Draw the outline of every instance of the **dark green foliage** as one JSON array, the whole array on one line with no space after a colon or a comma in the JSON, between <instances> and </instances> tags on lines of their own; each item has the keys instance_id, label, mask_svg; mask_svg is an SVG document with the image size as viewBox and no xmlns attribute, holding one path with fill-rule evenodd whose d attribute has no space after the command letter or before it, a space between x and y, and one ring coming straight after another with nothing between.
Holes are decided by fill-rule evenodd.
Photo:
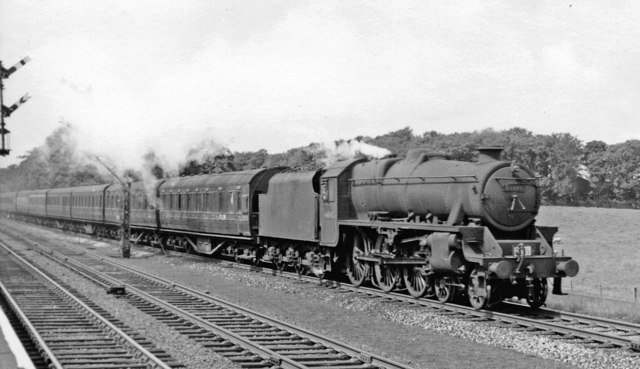
<instances>
[{"instance_id":1,"label":"dark green foliage","mask_svg":"<svg viewBox=\"0 0 640 369\"><path fill-rule=\"evenodd\" d=\"M219 173L231 171L236 171L237 169L234 159L234 155L230 153L223 153L221 154L213 154L205 156L203 161L195 160L190 160L180 169L180 176L195 175L214 173Z\"/></svg>"},{"instance_id":2,"label":"dark green foliage","mask_svg":"<svg viewBox=\"0 0 640 369\"><path fill-rule=\"evenodd\" d=\"M539 179L544 204L579 204L595 206L640 207L640 141L634 140L610 146L601 141L592 141L583 145L576 137L566 133L556 133L548 135L534 134L526 129L517 127L502 131L487 129L483 131L443 134L432 129L416 135L409 126L377 137L357 136L354 140L385 148L402 157L412 148L420 148L448 154L453 160L477 161L478 148L484 146L500 146L504 148L502 159L513 160L519 165L530 168ZM101 175L96 166L76 157L75 146L69 137L69 125L63 125L50 135L43 146L27 153L20 164L0 169L0 192L41 188L71 186L113 182L112 177ZM225 150L189 160L180 169L180 175L193 175L280 166L301 170L315 170L323 167L326 154L318 143L309 146L294 148L282 153L270 154L264 149L253 152L232 152ZM164 178L167 174L153 153L148 153L144 159L147 173L151 173L155 178ZM590 180L590 191L581 190L580 197L576 196L576 178L585 177ZM139 171L128 170L126 175L135 180L139 179ZM345 143L345 140L337 140L336 144ZM202 151L194 147L194 153Z\"/></svg>"},{"instance_id":3,"label":"dark green foliage","mask_svg":"<svg viewBox=\"0 0 640 369\"><path fill-rule=\"evenodd\" d=\"M256 169L257 168L266 167L265 163L269 155L265 149L261 149L255 152L235 152L235 159L236 167L240 170Z\"/></svg>"},{"instance_id":4,"label":"dark green foliage","mask_svg":"<svg viewBox=\"0 0 640 369\"><path fill-rule=\"evenodd\" d=\"M61 126L55 129L53 133L47 137L43 146L33 149L20 158L24 159L19 164L0 169L0 192L15 191L26 189L35 189L87 185L113 182L111 178L105 176L99 172L97 166L84 158L77 155L75 145L70 134L70 126L64 121Z\"/></svg>"},{"instance_id":5,"label":"dark green foliage","mask_svg":"<svg viewBox=\"0 0 640 369\"><path fill-rule=\"evenodd\" d=\"M592 200L595 205L602 206L611 206L640 207L640 140L630 140L623 143L608 146L600 141L593 141L586 144L581 163L587 168L591 175L592 189Z\"/></svg>"},{"instance_id":6,"label":"dark green foliage","mask_svg":"<svg viewBox=\"0 0 640 369\"><path fill-rule=\"evenodd\" d=\"M299 148L291 149L284 153L269 155L265 161L265 167L276 167L280 166L289 167L302 171L313 170L321 168L323 166L320 162L321 156L310 146Z\"/></svg>"}]
</instances>

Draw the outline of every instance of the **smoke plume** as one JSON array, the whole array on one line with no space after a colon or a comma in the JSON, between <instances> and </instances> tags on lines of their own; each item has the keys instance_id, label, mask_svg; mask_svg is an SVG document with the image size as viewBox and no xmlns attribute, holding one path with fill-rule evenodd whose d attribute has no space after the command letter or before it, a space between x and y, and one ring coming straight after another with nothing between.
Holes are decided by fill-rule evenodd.
<instances>
[{"instance_id":1,"label":"smoke plume","mask_svg":"<svg viewBox=\"0 0 640 369\"><path fill-rule=\"evenodd\" d=\"M323 143L316 146L317 154L325 157L321 159L324 166L329 166L337 161L353 159L359 156L363 156L369 158L382 158L392 154L389 150L379 147L357 140L348 140L346 141L327 143Z\"/></svg>"}]
</instances>

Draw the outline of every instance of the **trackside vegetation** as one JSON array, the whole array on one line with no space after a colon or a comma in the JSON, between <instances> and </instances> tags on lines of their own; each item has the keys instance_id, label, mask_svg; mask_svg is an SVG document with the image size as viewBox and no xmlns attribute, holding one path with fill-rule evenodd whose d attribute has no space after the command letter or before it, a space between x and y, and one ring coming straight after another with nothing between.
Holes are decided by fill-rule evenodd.
<instances>
[{"instance_id":1,"label":"trackside vegetation","mask_svg":"<svg viewBox=\"0 0 640 369\"><path fill-rule=\"evenodd\" d=\"M359 136L348 140L342 139L336 141L337 145L354 140L387 149L399 156L404 156L411 148L424 148L446 153L454 160L474 160L477 156L477 148L483 146L504 146L503 158L512 160L534 170L540 181L544 205L562 205L631 208L640 208L640 140L631 140L621 143L609 145L601 141L581 142L578 138L567 133L535 134L523 128L513 128L501 131L491 130L446 134L431 130L415 134L411 128L408 127L379 136ZM71 124L65 123L54 131L41 146L33 149L21 157L22 162L0 169L0 192L30 189L88 185L111 182L112 178L98 169L98 164L80 156L76 153ZM323 167L327 153L322 145L311 143L306 146L291 149L285 152L272 154L263 149L246 152L233 152L226 150L211 154L198 161L185 161L178 175L204 174L278 166L292 167L301 170L310 170ZM166 170L154 162L154 152L149 152L144 158L152 167L152 173L158 178L167 177ZM135 179L141 176L135 167L126 171L126 175Z\"/></svg>"}]
</instances>

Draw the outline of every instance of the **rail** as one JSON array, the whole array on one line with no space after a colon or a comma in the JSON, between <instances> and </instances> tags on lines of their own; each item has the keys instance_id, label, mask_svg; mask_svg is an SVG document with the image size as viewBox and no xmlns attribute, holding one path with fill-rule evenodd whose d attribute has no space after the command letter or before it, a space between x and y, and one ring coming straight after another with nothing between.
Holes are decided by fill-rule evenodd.
<instances>
[{"instance_id":1,"label":"rail","mask_svg":"<svg viewBox=\"0 0 640 369\"><path fill-rule=\"evenodd\" d=\"M167 314L189 322L191 327L203 328L211 331L228 342L256 354L281 368L305 368L318 365L335 366L347 365L351 368L411 368L404 365L329 338L278 320L173 282L106 259L98 255L68 245L64 247L83 253L69 255L50 250L42 251L43 254L101 284L106 283L125 287L128 295L134 297L133 305L161 316ZM88 265L86 260L80 261L75 258L86 256L103 265L108 265L114 268L107 273L98 272L95 264Z\"/></svg>"},{"instance_id":2,"label":"rail","mask_svg":"<svg viewBox=\"0 0 640 369\"><path fill-rule=\"evenodd\" d=\"M81 355L88 361L93 357L108 366L110 358L100 358L100 353L92 352L88 344L96 334L85 327L97 328L112 340L113 344L125 349L129 354L124 357L117 357L117 361L127 361L133 368L141 366L162 369L171 369L164 362L137 342L127 334L71 293L64 287L8 247L5 243L0 241L0 248L11 258L3 258L0 270L5 272L4 277L10 276L10 282L0 282L2 293L11 305L12 309L28 329L29 333L43 351L52 367L57 368L69 367L62 363L70 361L68 351L75 350L73 357ZM79 319L84 323L76 326L78 332L62 332L60 328L73 321L74 327ZM56 305L49 309L41 302L55 299ZM15 293L20 294L21 299L13 298ZM85 333L77 333L83 329ZM15 278L18 274L22 278ZM51 343L56 343L54 348ZM88 335L79 338L83 334Z\"/></svg>"}]
</instances>

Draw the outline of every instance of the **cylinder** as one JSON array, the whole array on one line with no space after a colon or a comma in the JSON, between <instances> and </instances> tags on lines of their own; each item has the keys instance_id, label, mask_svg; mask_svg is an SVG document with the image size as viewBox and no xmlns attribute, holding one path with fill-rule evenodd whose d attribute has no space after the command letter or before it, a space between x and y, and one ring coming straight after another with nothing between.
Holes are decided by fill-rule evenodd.
<instances>
[{"instance_id":1,"label":"cylinder","mask_svg":"<svg viewBox=\"0 0 640 369\"><path fill-rule=\"evenodd\" d=\"M496 274L500 279L504 279L508 278L512 275L513 271L513 266L510 262L503 260L503 261L492 263L489 266L489 271Z\"/></svg>"}]
</instances>

